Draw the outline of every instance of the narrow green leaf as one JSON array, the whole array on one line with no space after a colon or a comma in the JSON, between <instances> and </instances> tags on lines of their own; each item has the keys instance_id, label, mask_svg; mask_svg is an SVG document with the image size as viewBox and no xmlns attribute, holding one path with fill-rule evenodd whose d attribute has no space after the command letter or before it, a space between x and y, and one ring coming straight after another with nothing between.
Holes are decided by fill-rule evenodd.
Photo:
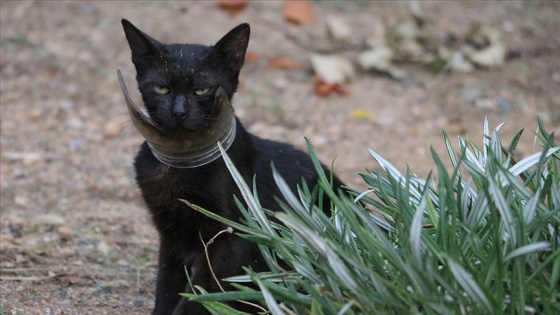
<instances>
[{"instance_id":1,"label":"narrow green leaf","mask_svg":"<svg viewBox=\"0 0 560 315\"><path fill-rule=\"evenodd\" d=\"M488 176L489 188L489 192L493 199L500 214L501 220L503 224L502 227L508 232L507 237L511 239L512 246L517 246L518 236L516 232L515 222L510 204L507 202L500 189L500 188L492 177L493 176Z\"/></svg>"},{"instance_id":2,"label":"narrow green leaf","mask_svg":"<svg viewBox=\"0 0 560 315\"><path fill-rule=\"evenodd\" d=\"M420 204L416 210L410 228L410 236L409 238L410 248L417 263L422 263L421 253L422 227L422 219L424 214L426 203L426 197L424 196L421 200Z\"/></svg>"},{"instance_id":3,"label":"narrow green leaf","mask_svg":"<svg viewBox=\"0 0 560 315\"><path fill-rule=\"evenodd\" d=\"M226 165L238 187L239 188L244 199L255 216L257 220L265 229L269 234L274 235L275 233L269 221L264 214L261 208L260 202L254 196L241 175L233 163L219 141L218 143L219 148Z\"/></svg>"},{"instance_id":4,"label":"narrow green leaf","mask_svg":"<svg viewBox=\"0 0 560 315\"><path fill-rule=\"evenodd\" d=\"M522 135L524 131L524 129L521 129L514 137L511 142L508 148L508 152L514 152L515 148L516 149L518 142Z\"/></svg>"},{"instance_id":5,"label":"narrow green leaf","mask_svg":"<svg viewBox=\"0 0 560 315\"><path fill-rule=\"evenodd\" d=\"M536 165L539 161L540 160L542 155L543 155L543 152L539 152L534 154L533 154L523 159L509 169L510 174L511 173L515 176L519 176L520 174L524 172L531 167ZM549 152L546 152L545 156L548 157L556 152L560 149L559 147L554 147L547 151Z\"/></svg>"},{"instance_id":6,"label":"narrow green leaf","mask_svg":"<svg viewBox=\"0 0 560 315\"><path fill-rule=\"evenodd\" d=\"M529 254L534 252L546 250L550 248L550 244L547 242L536 242L538 243L533 243L517 248L509 253L504 257L504 261L506 262L517 257Z\"/></svg>"},{"instance_id":7,"label":"narrow green leaf","mask_svg":"<svg viewBox=\"0 0 560 315\"><path fill-rule=\"evenodd\" d=\"M268 289L266 285L265 286L262 280L261 280L257 277L255 280L261 291L264 298L266 304L271 314L276 315L283 315L285 314L282 310L279 305L276 301L274 297Z\"/></svg>"},{"instance_id":8,"label":"narrow green leaf","mask_svg":"<svg viewBox=\"0 0 560 315\"><path fill-rule=\"evenodd\" d=\"M485 294L473 278L471 274L469 273L459 264L448 258L447 262L448 266L458 282L468 295L471 298L481 306L483 306L489 314L493 313L494 309L488 300Z\"/></svg>"}]
</instances>

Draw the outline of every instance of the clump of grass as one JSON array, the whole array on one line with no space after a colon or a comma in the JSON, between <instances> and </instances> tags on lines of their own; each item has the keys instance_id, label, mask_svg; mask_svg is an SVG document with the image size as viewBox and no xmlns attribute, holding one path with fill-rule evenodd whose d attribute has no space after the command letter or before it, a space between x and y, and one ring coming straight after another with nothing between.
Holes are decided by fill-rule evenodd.
<instances>
[{"instance_id":1,"label":"clump of grass","mask_svg":"<svg viewBox=\"0 0 560 315\"><path fill-rule=\"evenodd\" d=\"M537 134L544 150L517 162L511 154L521 135L520 130L506 151L499 138L500 124L491 134L485 119L481 149L468 138L458 137L458 149L454 148L444 131L444 139L453 168L446 169L440 156L431 150L437 175L427 179L418 178L409 171L403 175L377 152L369 150L382 169L361 175L370 188L363 192L355 192L353 201L346 193L334 191L320 166L312 147L308 144L320 178L319 187L311 188L302 182L297 194L292 193L282 178L275 172L275 180L283 195L282 207L285 212L272 213L261 207L254 191L243 180L223 151L226 163L242 192L244 202L237 202L246 221L241 224L223 219L203 209L198 210L232 227L239 235L258 244L272 271L258 274L247 268L246 275L230 278L237 291L207 294L199 287L200 294L185 294L190 298L203 304L215 314L238 314L223 302L243 299L261 305L273 314L560 314L560 178L559 169L560 149L539 122ZM325 215L317 205L323 193L328 195L333 202L332 217ZM279 258L294 270L283 270L277 262ZM270 221L268 217L275 217L280 224Z\"/></svg>"}]
</instances>

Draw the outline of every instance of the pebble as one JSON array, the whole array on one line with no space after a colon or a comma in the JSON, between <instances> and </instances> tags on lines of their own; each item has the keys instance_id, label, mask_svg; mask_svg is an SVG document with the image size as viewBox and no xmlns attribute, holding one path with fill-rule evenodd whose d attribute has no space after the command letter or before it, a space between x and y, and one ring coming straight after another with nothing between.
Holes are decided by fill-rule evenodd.
<instances>
[{"instance_id":1,"label":"pebble","mask_svg":"<svg viewBox=\"0 0 560 315\"><path fill-rule=\"evenodd\" d=\"M69 148L75 150L80 150L84 148L85 146L85 141L81 139L72 139L67 142Z\"/></svg>"},{"instance_id":2,"label":"pebble","mask_svg":"<svg viewBox=\"0 0 560 315\"><path fill-rule=\"evenodd\" d=\"M66 121L66 125L70 128L76 130L82 130L84 127L84 125L83 121L78 118L71 118Z\"/></svg>"},{"instance_id":3,"label":"pebble","mask_svg":"<svg viewBox=\"0 0 560 315\"><path fill-rule=\"evenodd\" d=\"M56 214L42 214L35 217L35 222L36 224L55 225L61 225L65 224L65 219L62 217Z\"/></svg>"},{"instance_id":4,"label":"pebble","mask_svg":"<svg viewBox=\"0 0 560 315\"><path fill-rule=\"evenodd\" d=\"M494 109L496 106L496 104L494 100L490 98L479 98L474 101L474 106L481 109Z\"/></svg>"},{"instance_id":5,"label":"pebble","mask_svg":"<svg viewBox=\"0 0 560 315\"><path fill-rule=\"evenodd\" d=\"M118 265L122 267L130 266L128 265L130 264L126 261L122 259L119 259L117 262Z\"/></svg>"},{"instance_id":6,"label":"pebble","mask_svg":"<svg viewBox=\"0 0 560 315\"><path fill-rule=\"evenodd\" d=\"M67 226L63 225L58 228L57 231L62 238L67 239L71 238L73 235L74 234L72 230Z\"/></svg>"},{"instance_id":7,"label":"pebble","mask_svg":"<svg viewBox=\"0 0 560 315\"><path fill-rule=\"evenodd\" d=\"M500 110L502 112L507 112L511 111L513 107L512 103L508 100L504 98L500 97L496 97L495 100L494 100L497 106Z\"/></svg>"},{"instance_id":8,"label":"pebble","mask_svg":"<svg viewBox=\"0 0 560 315\"><path fill-rule=\"evenodd\" d=\"M478 99L482 97L484 93L484 88L478 87L470 87L463 89L461 92L461 99L466 103L471 103L471 104L475 103Z\"/></svg>"},{"instance_id":9,"label":"pebble","mask_svg":"<svg viewBox=\"0 0 560 315\"><path fill-rule=\"evenodd\" d=\"M14 203L20 206L24 206L28 205L28 198L26 196L16 195L14 199Z\"/></svg>"},{"instance_id":10,"label":"pebble","mask_svg":"<svg viewBox=\"0 0 560 315\"><path fill-rule=\"evenodd\" d=\"M10 215L6 217L6 221L8 226L8 229L9 233L16 234L22 233L27 224L27 222L22 218L15 215Z\"/></svg>"},{"instance_id":11,"label":"pebble","mask_svg":"<svg viewBox=\"0 0 560 315\"><path fill-rule=\"evenodd\" d=\"M110 247L106 242L102 241L100 241L97 245L97 250L102 253L106 256L110 252L111 248Z\"/></svg>"}]
</instances>

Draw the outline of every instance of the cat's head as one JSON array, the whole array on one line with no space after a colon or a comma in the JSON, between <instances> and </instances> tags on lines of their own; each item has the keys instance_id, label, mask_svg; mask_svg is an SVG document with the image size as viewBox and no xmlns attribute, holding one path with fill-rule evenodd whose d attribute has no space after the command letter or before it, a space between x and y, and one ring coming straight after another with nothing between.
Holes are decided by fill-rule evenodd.
<instances>
[{"instance_id":1,"label":"cat's head","mask_svg":"<svg viewBox=\"0 0 560 315\"><path fill-rule=\"evenodd\" d=\"M211 128L217 116L214 99L218 87L222 87L230 100L237 88L239 73L243 65L250 34L250 28L248 24L242 24L234 28L225 35L213 46L208 46L193 44L163 44L141 31L124 18L122 23L132 54L132 61L136 68L138 85L145 105L152 120L169 136L178 136L185 133L194 134L204 132Z\"/></svg>"}]
</instances>

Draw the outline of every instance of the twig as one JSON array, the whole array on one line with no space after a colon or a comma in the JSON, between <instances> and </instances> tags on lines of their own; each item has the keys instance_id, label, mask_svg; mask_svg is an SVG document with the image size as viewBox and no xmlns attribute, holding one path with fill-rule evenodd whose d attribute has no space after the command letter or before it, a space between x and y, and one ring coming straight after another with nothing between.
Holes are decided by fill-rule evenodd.
<instances>
[{"instance_id":1,"label":"twig","mask_svg":"<svg viewBox=\"0 0 560 315\"><path fill-rule=\"evenodd\" d=\"M225 293L225 291L221 285L214 272L210 259L208 251L208 246L213 243L216 238L222 234L227 232L228 233L233 233L233 228L229 226L225 229L220 231L214 236L206 243L204 241L200 232L199 231L199 236L204 248L206 259L212 276L218 285L221 291Z\"/></svg>"},{"instance_id":2,"label":"twig","mask_svg":"<svg viewBox=\"0 0 560 315\"><path fill-rule=\"evenodd\" d=\"M0 269L1 272L10 273L24 272L35 271L48 271L63 270L66 268L61 266L39 265L40 266L29 267L9 268L4 268Z\"/></svg>"},{"instance_id":3,"label":"twig","mask_svg":"<svg viewBox=\"0 0 560 315\"><path fill-rule=\"evenodd\" d=\"M46 280L57 277L63 276L65 274L52 274L54 275L44 276L27 276L29 277L21 276L0 276L0 281L39 281Z\"/></svg>"},{"instance_id":4,"label":"twig","mask_svg":"<svg viewBox=\"0 0 560 315\"><path fill-rule=\"evenodd\" d=\"M225 229L220 231L215 235L206 243L204 241L200 232L199 233L199 237L201 241L204 248L206 258L208 266L213 277L222 292L226 292L222 286L215 273L212 266L209 255L208 250L208 246L213 243L215 239L224 233L233 233L233 229L230 225ZM240 300L235 300L238 302L248 305L252 306L261 310L266 313L268 311L261 306L257 304L246 301Z\"/></svg>"}]
</instances>

